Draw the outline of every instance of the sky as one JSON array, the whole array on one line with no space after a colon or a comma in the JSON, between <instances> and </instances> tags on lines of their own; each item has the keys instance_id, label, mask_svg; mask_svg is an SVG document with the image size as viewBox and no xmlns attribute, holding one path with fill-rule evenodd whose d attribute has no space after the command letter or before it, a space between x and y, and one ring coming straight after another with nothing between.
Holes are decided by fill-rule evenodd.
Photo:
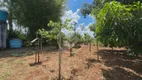
<instances>
[{"instance_id":1,"label":"sky","mask_svg":"<svg viewBox=\"0 0 142 80\"><path fill-rule=\"evenodd\" d=\"M85 36L83 35L86 34L91 35L89 36L93 38L95 34L94 33L94 32L89 29L89 25L95 22L95 21L91 16L87 15L85 19L84 16L80 13L80 9L81 9L84 3L89 3L90 4L94 1L92 0L67 0L67 3L65 5L67 8L64 13L64 14L61 18L62 22L64 23L67 19L71 19L71 23L76 22L77 24L76 28L76 32L78 32L81 36ZM75 32L71 32L65 29L62 29L62 32L68 36L73 34ZM81 24L82 26L80 26ZM83 28L81 27L83 26Z\"/></svg>"},{"instance_id":2,"label":"sky","mask_svg":"<svg viewBox=\"0 0 142 80\"><path fill-rule=\"evenodd\" d=\"M67 0L67 3L65 4L67 8L67 10L66 10L62 20L65 20L66 18L67 17L73 19L73 21L77 22L79 26L79 24L81 24L85 26L88 26L90 24L95 22L95 21L91 16L87 16L85 19L84 16L79 12L84 3L89 3L90 4L94 1L92 0Z\"/></svg>"}]
</instances>

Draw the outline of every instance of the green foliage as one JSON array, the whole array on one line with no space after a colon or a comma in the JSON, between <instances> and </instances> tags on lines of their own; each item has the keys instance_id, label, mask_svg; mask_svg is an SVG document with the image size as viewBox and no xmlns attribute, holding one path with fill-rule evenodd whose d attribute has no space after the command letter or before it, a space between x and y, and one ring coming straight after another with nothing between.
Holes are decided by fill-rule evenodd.
<instances>
[{"instance_id":1,"label":"green foliage","mask_svg":"<svg viewBox=\"0 0 142 80\"><path fill-rule=\"evenodd\" d=\"M114 1L112 0L94 0L92 4L90 4L84 3L84 4L81 9L82 16L83 14L85 18L86 16L87 15L88 15L92 13L96 15L97 15L100 10L102 9L103 5L107 2Z\"/></svg>"},{"instance_id":2,"label":"green foliage","mask_svg":"<svg viewBox=\"0 0 142 80\"><path fill-rule=\"evenodd\" d=\"M142 0L115 0L124 4L133 4L133 3L138 1L142 2Z\"/></svg>"},{"instance_id":3,"label":"green foliage","mask_svg":"<svg viewBox=\"0 0 142 80\"><path fill-rule=\"evenodd\" d=\"M123 39L124 38L118 38L118 35L121 34L120 31L121 30L120 26L124 26L120 23L117 22L124 22L122 21L126 22L126 20L124 19L131 17L131 14L128 13L130 12L126 9L125 9L124 5L119 4L121 3L113 2L109 2L107 3L106 3L102 9L101 9L99 13L96 17L97 21L97 25L96 23L97 26L95 31L97 36L98 36L97 39L101 41L105 46L115 47L117 45L122 46L123 43L121 43ZM125 14L121 13L123 12L127 13ZM123 37L122 35L121 37Z\"/></svg>"},{"instance_id":4,"label":"green foliage","mask_svg":"<svg viewBox=\"0 0 142 80\"><path fill-rule=\"evenodd\" d=\"M20 53L12 53L11 55L14 57L20 57L33 55L35 52L36 51L32 51L32 52Z\"/></svg>"},{"instance_id":5,"label":"green foliage","mask_svg":"<svg viewBox=\"0 0 142 80\"><path fill-rule=\"evenodd\" d=\"M142 17L141 19L142 13L142 5L141 0L94 0L94 2L92 4L88 5L84 5L82 9L82 13L85 17L87 13L88 14L92 14L96 20L96 24L93 25L96 27L90 26L91 30L95 30L96 35L98 40L105 46L114 47L125 47L128 49L128 53L131 55L137 55L137 53L142 53L142 33Z\"/></svg>"},{"instance_id":6,"label":"green foliage","mask_svg":"<svg viewBox=\"0 0 142 80\"><path fill-rule=\"evenodd\" d=\"M132 4L128 5L122 4L118 2L114 1L110 2L107 2L98 13L96 16L96 21L97 19L96 26L97 26L95 30L97 37L97 38L100 42L104 44L104 46L115 47L124 47L128 48L128 52L138 53L138 45L139 47L142 46L137 44L140 44L142 41L142 29L141 25L142 20L141 15L142 17L142 4L139 2Z\"/></svg>"},{"instance_id":7,"label":"green foliage","mask_svg":"<svg viewBox=\"0 0 142 80\"><path fill-rule=\"evenodd\" d=\"M30 38L34 38L35 37L35 33L38 29L42 29L42 28L47 30L51 30L51 28L47 27L47 22L51 21L49 20L56 21L60 21L60 16L61 18L63 10L65 7L63 5L65 1L66 0L3 0L3 3L8 4L5 7L9 10L7 11L12 13L12 17L13 17L12 19L16 20L17 24L21 25L28 28L29 30L28 35L29 33Z\"/></svg>"},{"instance_id":8,"label":"green foliage","mask_svg":"<svg viewBox=\"0 0 142 80\"><path fill-rule=\"evenodd\" d=\"M83 39L85 43L91 43L93 39L94 38L91 38L88 34L84 34L84 38Z\"/></svg>"},{"instance_id":9,"label":"green foliage","mask_svg":"<svg viewBox=\"0 0 142 80\"><path fill-rule=\"evenodd\" d=\"M8 30L8 37L9 39L13 38L17 38L23 40L27 40L27 38L25 34L19 31L15 30Z\"/></svg>"},{"instance_id":10,"label":"green foliage","mask_svg":"<svg viewBox=\"0 0 142 80\"><path fill-rule=\"evenodd\" d=\"M48 31L44 29L39 29L39 33L42 37L47 39L50 40L54 39L57 40L57 37L62 27L63 27L61 23L60 22L56 22L50 21L48 24L49 27L53 29L49 31Z\"/></svg>"},{"instance_id":11,"label":"green foliage","mask_svg":"<svg viewBox=\"0 0 142 80\"><path fill-rule=\"evenodd\" d=\"M90 5L86 3L84 3L83 7L81 9L82 16L83 14L85 18L87 14L88 15L91 13L92 9L92 5Z\"/></svg>"},{"instance_id":12,"label":"green foliage","mask_svg":"<svg viewBox=\"0 0 142 80\"><path fill-rule=\"evenodd\" d=\"M132 3L140 1L142 4L142 0L94 0L92 4L90 4L84 3L84 4L81 9L82 16L83 14L85 18L87 14L88 15L92 13L95 15L97 15L100 10L102 9L105 4L105 3L113 1L115 1L119 2L123 4L134 4Z\"/></svg>"},{"instance_id":13,"label":"green foliage","mask_svg":"<svg viewBox=\"0 0 142 80\"><path fill-rule=\"evenodd\" d=\"M69 30L69 31L73 31L73 28L71 24L70 26L70 22L69 24L70 20L66 20L66 22L62 24L63 23L50 21L48 24L49 27L53 29L49 31L47 31L44 29L40 29L39 32L42 37L47 39L50 40L54 39L57 40L58 36L59 33L62 28L65 28ZM62 38L69 41L71 43L78 41L81 36L77 33L72 34L70 37L64 35L66 34L62 33L61 34Z\"/></svg>"},{"instance_id":14,"label":"green foliage","mask_svg":"<svg viewBox=\"0 0 142 80\"><path fill-rule=\"evenodd\" d=\"M96 27L95 28L95 24L91 24L89 27L91 31L95 31Z\"/></svg>"}]
</instances>

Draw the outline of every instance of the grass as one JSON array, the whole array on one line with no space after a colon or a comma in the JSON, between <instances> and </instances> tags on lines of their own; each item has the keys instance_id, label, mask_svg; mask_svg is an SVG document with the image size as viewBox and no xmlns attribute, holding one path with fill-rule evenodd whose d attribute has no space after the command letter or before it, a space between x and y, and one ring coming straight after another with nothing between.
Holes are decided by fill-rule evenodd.
<instances>
[{"instance_id":1,"label":"grass","mask_svg":"<svg viewBox=\"0 0 142 80\"><path fill-rule=\"evenodd\" d=\"M11 72L11 68L9 64L5 63L6 64L1 64L0 67L0 72L1 70L0 76L0 80L7 80L8 76L10 76Z\"/></svg>"},{"instance_id":2,"label":"grass","mask_svg":"<svg viewBox=\"0 0 142 80\"><path fill-rule=\"evenodd\" d=\"M19 59L15 60L11 59L9 60L7 60L7 62L0 64L0 72L1 70L0 76L0 80L9 80L7 78L10 76L17 66L18 67L19 64L20 66L19 67L24 65L24 61Z\"/></svg>"},{"instance_id":3,"label":"grass","mask_svg":"<svg viewBox=\"0 0 142 80\"><path fill-rule=\"evenodd\" d=\"M100 47L100 60L98 63L97 59L96 46L92 46L92 53L88 51L88 45L83 45L82 47L78 49L74 48L73 53L76 55L72 57L70 57L70 54L69 49L65 51L64 50L64 54L62 54L62 77L63 75L65 79L70 79L73 77L73 79L74 80L118 80L119 77L119 80L137 80L142 79L142 74L141 76L142 71L141 69L142 63L141 65L142 59L142 57L135 59L130 59L126 56L121 53L123 52L115 52L111 53L111 49L109 48ZM34 63L35 57L35 55L32 55L30 54L35 53L31 51L31 53L25 52L27 53L22 53L20 54L30 55L31 55L32 56L14 57L8 57L0 58L0 80L25 80L52 80L58 77L58 61L59 55L58 57L59 52L54 50L53 51L49 50L44 52L43 53L41 57L40 55L40 58L42 62L42 64L33 66L28 65L31 63ZM90 62L91 64L91 66L88 70L87 65L88 67L87 63ZM72 76L74 75L72 74L72 70L74 69L78 69L73 71L76 76ZM127 68L125 69L121 68L123 67ZM22 52L25 51L24 49ZM122 50L124 49L119 49ZM121 76L124 75L126 76ZM117 69L116 67L117 65Z\"/></svg>"},{"instance_id":4,"label":"grass","mask_svg":"<svg viewBox=\"0 0 142 80\"><path fill-rule=\"evenodd\" d=\"M0 77L0 80L7 80L7 77L10 76L10 71L6 71L8 72L4 72Z\"/></svg>"},{"instance_id":5,"label":"grass","mask_svg":"<svg viewBox=\"0 0 142 80\"><path fill-rule=\"evenodd\" d=\"M30 52L22 53L12 53L12 56L15 57L19 57L32 55L36 52L34 51Z\"/></svg>"}]
</instances>

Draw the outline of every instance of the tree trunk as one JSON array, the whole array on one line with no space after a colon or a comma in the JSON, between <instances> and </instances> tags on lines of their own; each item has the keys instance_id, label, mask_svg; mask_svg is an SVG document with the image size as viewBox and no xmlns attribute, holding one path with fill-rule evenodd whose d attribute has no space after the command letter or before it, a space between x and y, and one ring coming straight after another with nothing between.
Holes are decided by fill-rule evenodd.
<instances>
[{"instance_id":1,"label":"tree trunk","mask_svg":"<svg viewBox=\"0 0 142 80\"><path fill-rule=\"evenodd\" d=\"M98 49L99 51L98 46L98 41L96 42L97 44L97 59L99 62L99 56Z\"/></svg>"},{"instance_id":2,"label":"tree trunk","mask_svg":"<svg viewBox=\"0 0 142 80\"><path fill-rule=\"evenodd\" d=\"M96 42L97 44L96 43L97 49L97 53L99 49L98 46L98 41Z\"/></svg>"},{"instance_id":3,"label":"tree trunk","mask_svg":"<svg viewBox=\"0 0 142 80\"><path fill-rule=\"evenodd\" d=\"M91 43L89 43L89 50L91 53Z\"/></svg>"},{"instance_id":4,"label":"tree trunk","mask_svg":"<svg viewBox=\"0 0 142 80\"><path fill-rule=\"evenodd\" d=\"M70 43L70 55L71 57L73 53L72 52L72 43Z\"/></svg>"},{"instance_id":5,"label":"tree trunk","mask_svg":"<svg viewBox=\"0 0 142 80\"><path fill-rule=\"evenodd\" d=\"M61 63L62 55L62 51L60 49L59 54L59 73L58 77L59 75L59 80L61 80Z\"/></svg>"},{"instance_id":6,"label":"tree trunk","mask_svg":"<svg viewBox=\"0 0 142 80\"><path fill-rule=\"evenodd\" d=\"M112 54L113 52L113 46L112 48Z\"/></svg>"}]
</instances>

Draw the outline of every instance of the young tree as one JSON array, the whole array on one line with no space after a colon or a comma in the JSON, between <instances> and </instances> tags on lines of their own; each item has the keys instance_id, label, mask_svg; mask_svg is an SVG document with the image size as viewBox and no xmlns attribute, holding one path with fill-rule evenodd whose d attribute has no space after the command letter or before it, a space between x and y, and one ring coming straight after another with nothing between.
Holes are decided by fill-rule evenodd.
<instances>
[{"instance_id":1,"label":"young tree","mask_svg":"<svg viewBox=\"0 0 142 80\"><path fill-rule=\"evenodd\" d=\"M86 41L89 45L89 50L91 53L91 45L92 41L94 38L94 32L89 32L85 33L85 37L84 35L85 39L85 43Z\"/></svg>"},{"instance_id":2,"label":"young tree","mask_svg":"<svg viewBox=\"0 0 142 80\"><path fill-rule=\"evenodd\" d=\"M48 40L46 41L50 41L55 40L57 41L58 35L60 31L64 26L65 28L65 25L63 25L59 22L55 22L51 21L48 23L48 26L53 30L46 31L48 30L43 29L39 29L39 32L42 37L46 39ZM57 48L59 48L57 42L56 45L57 43ZM63 42L63 41L62 40L62 42Z\"/></svg>"},{"instance_id":3,"label":"young tree","mask_svg":"<svg viewBox=\"0 0 142 80\"><path fill-rule=\"evenodd\" d=\"M64 25L59 22L54 22L50 21L48 24L48 26L49 26L53 29L51 31L47 31L44 29L39 30L39 33L42 37L47 39L47 40L51 39L49 40L56 39L57 40L57 44L59 49L59 78L58 76L59 80L61 80L61 65L62 61L61 63L62 59L62 54L61 56L62 52L63 48L62 49L63 45L62 47L63 42L62 44L63 40L63 34L61 33L61 29L64 27L66 27L64 23Z\"/></svg>"},{"instance_id":4,"label":"young tree","mask_svg":"<svg viewBox=\"0 0 142 80\"><path fill-rule=\"evenodd\" d=\"M72 49L73 47L73 43L74 45L79 42L81 37L80 34L78 34L75 30L74 32L73 28L67 28L69 29L64 28L60 31L62 31L67 39L68 43L69 41L70 47L70 56L73 56L74 54Z\"/></svg>"}]
</instances>

